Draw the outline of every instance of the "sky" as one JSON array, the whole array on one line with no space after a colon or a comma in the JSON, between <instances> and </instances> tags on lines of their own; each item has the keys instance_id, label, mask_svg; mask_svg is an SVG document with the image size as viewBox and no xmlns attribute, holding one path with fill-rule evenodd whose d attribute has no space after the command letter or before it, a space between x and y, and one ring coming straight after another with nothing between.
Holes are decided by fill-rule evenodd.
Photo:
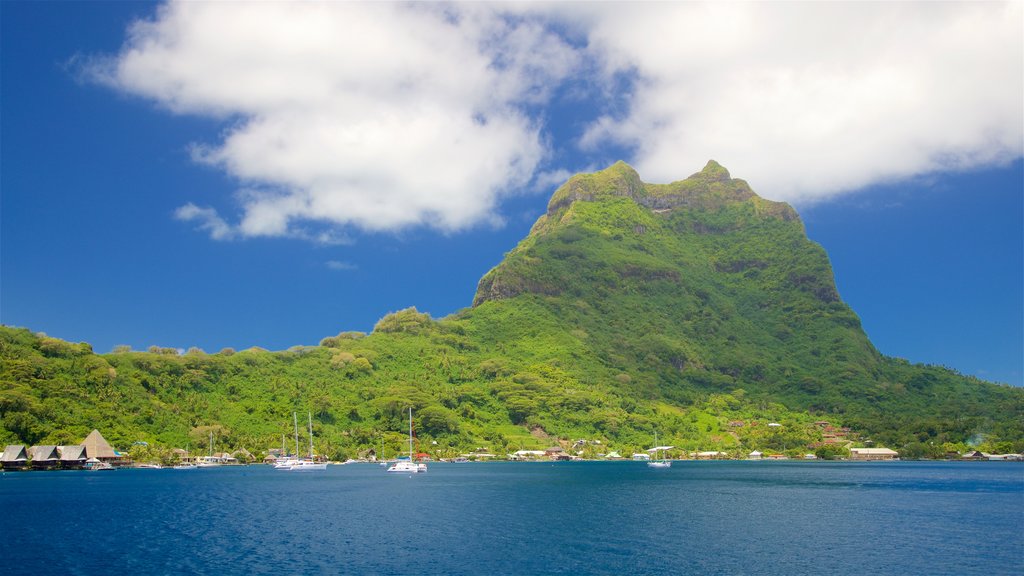
<instances>
[{"instance_id":1,"label":"sky","mask_svg":"<svg viewBox=\"0 0 1024 576\"><path fill-rule=\"evenodd\" d=\"M285 349L349 330L369 331L383 314L412 306L440 318L470 305L477 281L526 235L554 190L573 173L598 170L624 159L649 183L680 181L714 158L763 197L795 205L811 238L828 250L841 296L858 313L869 336L882 353L1019 386L1024 384L1024 14L1022 2L535 3L7 2L0 2L0 322L110 351L114 346Z\"/></svg>"}]
</instances>

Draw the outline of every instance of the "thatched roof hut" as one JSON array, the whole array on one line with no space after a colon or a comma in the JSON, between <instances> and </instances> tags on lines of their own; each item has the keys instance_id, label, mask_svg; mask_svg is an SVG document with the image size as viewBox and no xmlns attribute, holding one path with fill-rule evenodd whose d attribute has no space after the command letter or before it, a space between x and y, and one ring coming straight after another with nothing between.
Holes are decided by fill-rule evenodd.
<instances>
[{"instance_id":1,"label":"thatched roof hut","mask_svg":"<svg viewBox=\"0 0 1024 576\"><path fill-rule=\"evenodd\" d=\"M4 469L11 469L24 467L27 464L28 456L24 445L7 445L4 450L2 456L0 456L0 463Z\"/></svg>"},{"instance_id":2,"label":"thatched roof hut","mask_svg":"<svg viewBox=\"0 0 1024 576\"><path fill-rule=\"evenodd\" d=\"M74 468L82 466L87 458L85 454L85 447L81 445L71 445L69 446L58 446L57 448L61 465L64 468Z\"/></svg>"},{"instance_id":3,"label":"thatched roof hut","mask_svg":"<svg viewBox=\"0 0 1024 576\"><path fill-rule=\"evenodd\" d=\"M87 458L108 459L118 459L122 457L103 437L98 430L94 429L81 444L85 449Z\"/></svg>"},{"instance_id":4,"label":"thatched roof hut","mask_svg":"<svg viewBox=\"0 0 1024 576\"><path fill-rule=\"evenodd\" d=\"M59 457L56 445L37 445L29 448L28 453L33 463L38 463L49 462L56 463L59 459Z\"/></svg>"}]
</instances>

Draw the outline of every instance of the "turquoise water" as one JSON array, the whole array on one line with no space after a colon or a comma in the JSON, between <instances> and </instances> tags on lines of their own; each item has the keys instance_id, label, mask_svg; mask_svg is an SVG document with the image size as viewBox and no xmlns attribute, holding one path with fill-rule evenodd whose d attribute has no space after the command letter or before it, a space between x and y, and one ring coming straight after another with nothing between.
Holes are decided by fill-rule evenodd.
<instances>
[{"instance_id":1,"label":"turquoise water","mask_svg":"<svg viewBox=\"0 0 1024 576\"><path fill-rule=\"evenodd\" d=\"M542 463L431 464L427 475L394 476L371 464L332 466L325 472L287 473L261 467L179 470L7 473L0 477L1 555L6 574L660 574L915 575L1024 574L1024 465L1014 463L676 462L669 470L655 470L634 462L590 463Z\"/></svg>"}]
</instances>

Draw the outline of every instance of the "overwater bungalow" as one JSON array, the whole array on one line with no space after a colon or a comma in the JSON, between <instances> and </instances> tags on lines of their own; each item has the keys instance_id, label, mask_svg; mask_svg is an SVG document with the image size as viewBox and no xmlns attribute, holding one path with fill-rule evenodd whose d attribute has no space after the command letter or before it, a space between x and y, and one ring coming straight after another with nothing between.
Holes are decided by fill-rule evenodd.
<instances>
[{"instance_id":1,"label":"overwater bungalow","mask_svg":"<svg viewBox=\"0 0 1024 576\"><path fill-rule=\"evenodd\" d=\"M83 467L87 459L85 452L85 447L81 445L72 445L68 446L57 446L60 463L61 469L79 469Z\"/></svg>"},{"instance_id":2,"label":"overwater bungalow","mask_svg":"<svg viewBox=\"0 0 1024 576\"><path fill-rule=\"evenodd\" d=\"M48 470L58 468L60 461L58 451L56 445L39 445L30 447L28 451L32 469L37 470Z\"/></svg>"},{"instance_id":3,"label":"overwater bungalow","mask_svg":"<svg viewBox=\"0 0 1024 576\"><path fill-rule=\"evenodd\" d=\"M28 456L25 445L7 445L0 459L0 463L4 470L16 470L24 468L28 462Z\"/></svg>"}]
</instances>

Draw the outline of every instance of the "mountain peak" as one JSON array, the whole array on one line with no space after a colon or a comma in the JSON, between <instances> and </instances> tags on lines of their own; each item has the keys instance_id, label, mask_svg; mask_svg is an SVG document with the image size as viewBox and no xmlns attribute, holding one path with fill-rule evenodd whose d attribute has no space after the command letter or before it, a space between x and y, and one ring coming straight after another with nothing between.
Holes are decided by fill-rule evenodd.
<instances>
[{"instance_id":1,"label":"mountain peak","mask_svg":"<svg viewBox=\"0 0 1024 576\"><path fill-rule=\"evenodd\" d=\"M579 200L592 201L604 199L616 196L626 196L636 200L645 194L645 186L635 169L620 160L604 170L592 173L583 173L574 175L564 184L555 191L548 205L548 215L553 214Z\"/></svg>"},{"instance_id":2,"label":"mountain peak","mask_svg":"<svg viewBox=\"0 0 1024 576\"><path fill-rule=\"evenodd\" d=\"M697 177L712 181L725 181L732 180L729 171L724 167L714 160L709 160L703 169L698 173L690 177L692 178Z\"/></svg>"},{"instance_id":3,"label":"mountain peak","mask_svg":"<svg viewBox=\"0 0 1024 576\"><path fill-rule=\"evenodd\" d=\"M665 184L652 184L644 183L635 169L621 160L601 171L574 175L564 184L555 191L549 203L546 216L551 221L557 220L574 202L581 201L593 202L619 197L626 197L651 210L662 211L683 207L699 209L719 209L726 205L739 202L754 202L763 210L787 220L797 219L796 212L787 204L768 201L758 197L744 180L732 178L728 170L715 160L709 160L702 170L683 180Z\"/></svg>"}]
</instances>

